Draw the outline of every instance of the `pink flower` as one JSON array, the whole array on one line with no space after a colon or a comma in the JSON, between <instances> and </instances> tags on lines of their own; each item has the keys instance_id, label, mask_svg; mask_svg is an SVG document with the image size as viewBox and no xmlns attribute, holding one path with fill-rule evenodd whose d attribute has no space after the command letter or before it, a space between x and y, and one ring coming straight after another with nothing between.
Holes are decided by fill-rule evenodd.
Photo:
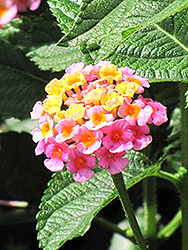
<instances>
[{"instance_id":1,"label":"pink flower","mask_svg":"<svg viewBox=\"0 0 188 250\"><path fill-rule=\"evenodd\" d=\"M140 126L142 126L146 125L150 118L153 111L153 109L148 105L144 105L146 104L142 101L137 99L138 100L133 101L132 105L131 103L131 99L125 96L123 104L119 107L118 112L118 116L125 119L129 124L129 125L133 126L137 124Z\"/></svg>"},{"instance_id":2,"label":"pink flower","mask_svg":"<svg viewBox=\"0 0 188 250\"><path fill-rule=\"evenodd\" d=\"M139 113L137 117L137 123L139 126L143 126L147 124L148 122L149 124L149 119L150 119L153 112L153 109L150 107L152 106L146 105Z\"/></svg>"},{"instance_id":3,"label":"pink flower","mask_svg":"<svg viewBox=\"0 0 188 250\"><path fill-rule=\"evenodd\" d=\"M17 6L18 11L21 12L25 12L29 9L28 8L33 11L37 9L39 7L41 0L14 0L14 1Z\"/></svg>"},{"instance_id":4,"label":"pink flower","mask_svg":"<svg viewBox=\"0 0 188 250\"><path fill-rule=\"evenodd\" d=\"M123 80L126 80L126 77L129 76L133 76L133 75L135 72L135 70L131 69L127 66L119 68L121 69L122 73Z\"/></svg>"},{"instance_id":5,"label":"pink flower","mask_svg":"<svg viewBox=\"0 0 188 250\"><path fill-rule=\"evenodd\" d=\"M136 126L129 126L129 129L132 131L133 135L133 149L136 150L141 150L148 146L148 144L150 144L152 140L152 136L148 135L147 137L146 134L149 134L150 131L148 126L147 125L143 126L139 126L135 125Z\"/></svg>"},{"instance_id":6,"label":"pink flower","mask_svg":"<svg viewBox=\"0 0 188 250\"><path fill-rule=\"evenodd\" d=\"M36 102L34 106L33 105L33 109L31 113L30 111L31 119L31 120L35 120L39 119L42 115L43 111L43 106L41 101L37 101L39 102Z\"/></svg>"},{"instance_id":7,"label":"pink flower","mask_svg":"<svg viewBox=\"0 0 188 250\"><path fill-rule=\"evenodd\" d=\"M93 130L97 130L105 126L111 125L114 119L114 118L113 114L104 114L107 112L100 106L94 106L86 110L84 117L85 118L90 120L85 123L86 127L89 129Z\"/></svg>"},{"instance_id":8,"label":"pink flower","mask_svg":"<svg viewBox=\"0 0 188 250\"><path fill-rule=\"evenodd\" d=\"M125 151L120 153L112 153L104 147L102 147L96 151L95 154L97 157L98 159L101 155L102 158L98 161L98 165L102 168L106 170L107 169L109 169L109 173L112 175L117 174L121 172L128 166L129 162L130 161L126 158L122 158L126 153Z\"/></svg>"},{"instance_id":9,"label":"pink flower","mask_svg":"<svg viewBox=\"0 0 188 250\"><path fill-rule=\"evenodd\" d=\"M45 151L46 156L51 159L46 159L44 162L44 166L45 164L46 168L53 172L61 171L62 170L64 166L64 162L67 162L69 158L68 151L68 146L65 142L59 143L57 143L53 137L52 137L48 139L48 144Z\"/></svg>"},{"instance_id":10,"label":"pink flower","mask_svg":"<svg viewBox=\"0 0 188 250\"><path fill-rule=\"evenodd\" d=\"M106 148L112 153L119 153L124 151L129 150L133 147L133 145L132 141L133 135L131 130L127 128L128 124L128 122L122 119L120 120L118 120L114 121L112 125L102 128L102 132L107 135L103 138L102 142L105 148Z\"/></svg>"},{"instance_id":11,"label":"pink flower","mask_svg":"<svg viewBox=\"0 0 188 250\"><path fill-rule=\"evenodd\" d=\"M164 123L168 120L167 115L167 108L163 105L160 103L149 98L144 98L140 95L139 94L138 100L140 100L145 103L145 104L150 106L152 108L153 112L152 112L150 120L149 119L148 123L153 123L158 126Z\"/></svg>"},{"instance_id":12,"label":"pink flower","mask_svg":"<svg viewBox=\"0 0 188 250\"><path fill-rule=\"evenodd\" d=\"M80 63L74 63L65 70L65 72L70 74L76 72L81 71L83 69L84 65L84 63L82 62L78 62Z\"/></svg>"},{"instance_id":13,"label":"pink flower","mask_svg":"<svg viewBox=\"0 0 188 250\"><path fill-rule=\"evenodd\" d=\"M53 130L53 121L51 117L48 115L46 114L40 118L39 123L39 128L41 129L36 128L32 131L33 139L34 142L37 142L44 139L44 137L46 141L48 139L46 138L52 137L54 135Z\"/></svg>"},{"instance_id":14,"label":"pink flower","mask_svg":"<svg viewBox=\"0 0 188 250\"><path fill-rule=\"evenodd\" d=\"M37 143L37 145L35 149L35 154L38 155L42 155L40 154L45 153L46 148L48 144L45 140L45 139L42 140Z\"/></svg>"},{"instance_id":15,"label":"pink flower","mask_svg":"<svg viewBox=\"0 0 188 250\"><path fill-rule=\"evenodd\" d=\"M130 68L126 66L121 68L122 72L122 77L124 81L131 82L138 84L139 86L138 90L135 93L137 94L142 93L144 92L144 88L143 87L149 88L150 87L149 82L149 80L145 78L135 75L134 76L135 70L130 69Z\"/></svg>"},{"instance_id":16,"label":"pink flower","mask_svg":"<svg viewBox=\"0 0 188 250\"><path fill-rule=\"evenodd\" d=\"M103 134L100 130L94 131L88 130L85 124L79 128L78 133L74 136L73 140L77 143L77 149L81 152L85 154L91 154L98 149L101 145Z\"/></svg>"},{"instance_id":17,"label":"pink flower","mask_svg":"<svg viewBox=\"0 0 188 250\"><path fill-rule=\"evenodd\" d=\"M76 182L82 182L90 180L94 175L94 173L90 168L94 169L96 166L96 161L95 157L91 155L89 156L79 152L77 149L73 149L71 150L70 151L69 156L72 160L68 162L66 166L69 172L73 173L77 172L76 173L73 177Z\"/></svg>"},{"instance_id":18,"label":"pink flower","mask_svg":"<svg viewBox=\"0 0 188 250\"><path fill-rule=\"evenodd\" d=\"M84 75L87 81L92 81L97 79L97 74L96 74L94 66L93 67L90 63L90 65L88 65L84 68L82 72Z\"/></svg>"},{"instance_id":19,"label":"pink flower","mask_svg":"<svg viewBox=\"0 0 188 250\"><path fill-rule=\"evenodd\" d=\"M17 13L17 7L15 3L14 4L14 0L0 0L0 27L8 23L14 18L16 17Z\"/></svg>"},{"instance_id":20,"label":"pink flower","mask_svg":"<svg viewBox=\"0 0 188 250\"><path fill-rule=\"evenodd\" d=\"M79 129L79 125L75 125L77 124L74 120L70 119L62 119L55 127L56 131L59 133L56 137L56 140L59 142L69 140L73 138L75 134L78 130Z\"/></svg>"}]
</instances>

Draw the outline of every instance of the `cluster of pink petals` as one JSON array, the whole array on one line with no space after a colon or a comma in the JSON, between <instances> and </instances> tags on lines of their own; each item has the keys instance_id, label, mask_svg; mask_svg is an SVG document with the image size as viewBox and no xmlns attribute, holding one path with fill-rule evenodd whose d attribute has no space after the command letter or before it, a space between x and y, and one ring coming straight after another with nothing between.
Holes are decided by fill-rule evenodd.
<instances>
[{"instance_id":1,"label":"cluster of pink petals","mask_svg":"<svg viewBox=\"0 0 188 250\"><path fill-rule=\"evenodd\" d=\"M94 175L94 169L97 163L102 169L109 170L109 173L113 175L121 172L128 166L129 161L125 156L127 151L132 149L137 150L141 150L148 146L152 140L148 124L160 125L167 121L167 108L158 102L148 98L144 98L141 94L145 87L149 89L148 79L135 75L135 71L126 66L126 67L119 68L107 61L102 61L95 65L88 65L84 67L84 63L79 63L73 64L65 70L65 74L60 80L55 79L48 83L45 89L48 94L46 100L36 102L31 113L31 120L39 120L39 128L36 128L32 131L33 139L37 144L35 151L36 155L45 154L47 158L43 163L51 172L61 171L65 166L69 172L74 173L73 177L75 181L82 182L90 180ZM62 104L68 105L67 109L62 110ZM139 94L137 98L133 98L134 94Z\"/></svg>"},{"instance_id":2,"label":"cluster of pink petals","mask_svg":"<svg viewBox=\"0 0 188 250\"><path fill-rule=\"evenodd\" d=\"M18 12L25 12L29 9L28 8L33 11L37 9L39 7L41 0L0 0L0 27L10 22L10 21L16 17Z\"/></svg>"}]
</instances>

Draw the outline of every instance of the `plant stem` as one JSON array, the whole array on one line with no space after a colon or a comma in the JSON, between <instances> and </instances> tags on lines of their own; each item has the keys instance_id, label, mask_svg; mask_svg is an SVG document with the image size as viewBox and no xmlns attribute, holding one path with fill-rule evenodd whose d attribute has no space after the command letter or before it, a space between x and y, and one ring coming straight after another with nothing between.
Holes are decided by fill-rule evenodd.
<instances>
[{"instance_id":1,"label":"plant stem","mask_svg":"<svg viewBox=\"0 0 188 250\"><path fill-rule=\"evenodd\" d=\"M152 175L154 176L162 178L167 180L173 183L175 186L179 186L181 182L179 181L181 180L172 174L162 170L159 170L157 171Z\"/></svg>"},{"instance_id":2,"label":"plant stem","mask_svg":"<svg viewBox=\"0 0 188 250\"><path fill-rule=\"evenodd\" d=\"M188 87L186 83L181 83L180 85L179 83L180 93L180 98L181 118L181 140L182 164L186 169L188 171L188 109L185 109L185 91L186 93ZM179 190L180 192L181 209L182 213L182 250L187 250L188 248L188 211L187 213L188 205L188 172L182 177L182 184Z\"/></svg>"},{"instance_id":3,"label":"plant stem","mask_svg":"<svg viewBox=\"0 0 188 250\"><path fill-rule=\"evenodd\" d=\"M137 244L140 250L147 250L146 244L143 237L140 229L136 219L134 213L129 197L128 193L126 189L122 174L123 173L118 173L120 174L112 175L112 177L113 181L118 192L120 200L126 216L128 220L132 230Z\"/></svg>"},{"instance_id":4,"label":"plant stem","mask_svg":"<svg viewBox=\"0 0 188 250\"><path fill-rule=\"evenodd\" d=\"M115 224L111 222L106 220L107 219L105 219L101 217L97 216L94 218L94 222L95 222L103 227L107 228L106 229L123 236L123 237L128 238L126 232L126 230L123 230Z\"/></svg>"},{"instance_id":5,"label":"plant stem","mask_svg":"<svg viewBox=\"0 0 188 250\"><path fill-rule=\"evenodd\" d=\"M156 226L156 215L157 211L156 198L156 181L155 177L151 177L143 180L144 203L145 219L145 234L146 238L150 241L155 238L157 229Z\"/></svg>"},{"instance_id":6,"label":"plant stem","mask_svg":"<svg viewBox=\"0 0 188 250\"><path fill-rule=\"evenodd\" d=\"M182 222L182 215L181 210L179 210L172 220L162 229L158 232L157 238L161 239L162 238L169 238L181 224Z\"/></svg>"}]
</instances>

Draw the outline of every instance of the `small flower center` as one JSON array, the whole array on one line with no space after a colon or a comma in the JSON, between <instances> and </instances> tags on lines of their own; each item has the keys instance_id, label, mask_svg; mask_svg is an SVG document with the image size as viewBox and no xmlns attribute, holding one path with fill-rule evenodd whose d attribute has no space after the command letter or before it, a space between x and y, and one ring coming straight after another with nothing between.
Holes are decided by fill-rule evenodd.
<instances>
[{"instance_id":1,"label":"small flower center","mask_svg":"<svg viewBox=\"0 0 188 250\"><path fill-rule=\"evenodd\" d=\"M88 132L84 134L81 136L81 141L87 148L93 145L96 141L95 137L94 136L91 132Z\"/></svg>"},{"instance_id":2,"label":"small flower center","mask_svg":"<svg viewBox=\"0 0 188 250\"><path fill-rule=\"evenodd\" d=\"M7 11L6 6L2 3L0 5L0 19Z\"/></svg>"},{"instance_id":3,"label":"small flower center","mask_svg":"<svg viewBox=\"0 0 188 250\"><path fill-rule=\"evenodd\" d=\"M93 114L92 119L91 119L94 124L95 125L99 125L101 123L106 121L106 118L103 112L99 112L98 114L97 112Z\"/></svg>"},{"instance_id":4,"label":"small flower center","mask_svg":"<svg viewBox=\"0 0 188 250\"><path fill-rule=\"evenodd\" d=\"M108 156L111 160L114 156L115 155L109 152Z\"/></svg>"},{"instance_id":5,"label":"small flower center","mask_svg":"<svg viewBox=\"0 0 188 250\"><path fill-rule=\"evenodd\" d=\"M86 168L87 163L85 159L80 157L79 159L78 157L73 160L74 165L76 168L78 170Z\"/></svg>"},{"instance_id":6,"label":"small flower center","mask_svg":"<svg viewBox=\"0 0 188 250\"><path fill-rule=\"evenodd\" d=\"M131 77L127 77L127 78L130 82L134 82L138 84L139 85L141 85L141 81L140 81L137 79Z\"/></svg>"},{"instance_id":7,"label":"small flower center","mask_svg":"<svg viewBox=\"0 0 188 250\"><path fill-rule=\"evenodd\" d=\"M135 118L136 117L137 117L141 109L141 108L136 105L132 105L130 104L126 110L127 115L128 115Z\"/></svg>"},{"instance_id":8,"label":"small flower center","mask_svg":"<svg viewBox=\"0 0 188 250\"><path fill-rule=\"evenodd\" d=\"M69 137L73 130L73 127L71 126L64 126L62 135L63 135L64 138Z\"/></svg>"},{"instance_id":9,"label":"small flower center","mask_svg":"<svg viewBox=\"0 0 188 250\"><path fill-rule=\"evenodd\" d=\"M122 73L120 69L117 69L115 65L111 64L109 65L104 65L100 68L99 73L99 74L101 78L106 77L110 77L107 79L111 84L113 81L113 79L117 81L121 79L122 75Z\"/></svg>"},{"instance_id":10,"label":"small flower center","mask_svg":"<svg viewBox=\"0 0 188 250\"><path fill-rule=\"evenodd\" d=\"M110 135L110 139L111 139L113 143L114 141L114 143L122 141L123 137L123 132L118 130L114 130L112 131L111 131Z\"/></svg>"},{"instance_id":11,"label":"small flower center","mask_svg":"<svg viewBox=\"0 0 188 250\"><path fill-rule=\"evenodd\" d=\"M60 159L63 153L62 149L56 145L55 145L52 152L52 157L56 157L56 158Z\"/></svg>"},{"instance_id":12,"label":"small flower center","mask_svg":"<svg viewBox=\"0 0 188 250\"><path fill-rule=\"evenodd\" d=\"M48 122L46 123L42 126L41 133L44 138L50 131L51 129L50 126L50 125Z\"/></svg>"}]
</instances>

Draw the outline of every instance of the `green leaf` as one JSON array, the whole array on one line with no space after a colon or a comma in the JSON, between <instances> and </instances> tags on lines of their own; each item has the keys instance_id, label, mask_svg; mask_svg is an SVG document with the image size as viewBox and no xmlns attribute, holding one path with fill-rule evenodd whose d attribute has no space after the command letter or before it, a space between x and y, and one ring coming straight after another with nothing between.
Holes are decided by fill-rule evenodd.
<instances>
[{"instance_id":1,"label":"green leaf","mask_svg":"<svg viewBox=\"0 0 188 250\"><path fill-rule=\"evenodd\" d=\"M123 66L127 65L137 70L137 73L143 76L151 78L153 82L162 80L169 81L183 81L187 82L188 71L187 67L188 61L187 55L188 51L187 21L188 17L187 10L188 1L174 0L176 1L159 1L155 2L149 1L142 2L142 1L116 1L117 5L112 11L109 6L109 13L102 17L98 14L98 21L92 28L89 26L84 29L82 36L78 27L85 19L89 18L89 14L83 14L87 12L93 15L92 9L97 6L102 6L103 1L89 1L89 4L84 3L85 9L80 9L79 19L75 19L75 31L73 27L67 35L62 38L61 43L77 36L79 37L70 42L70 46L80 44L80 48L84 55L85 60L87 64L92 63L96 63L100 60L110 60L118 66ZM106 1L106 11L108 10Z\"/></svg>"},{"instance_id":2,"label":"green leaf","mask_svg":"<svg viewBox=\"0 0 188 250\"><path fill-rule=\"evenodd\" d=\"M154 81L159 81L164 80L186 82L188 81L188 37L185 31L188 27L188 16L187 12L188 8L186 8L173 17L173 16L168 18L162 22L153 26L149 28L143 29L138 32L125 41L119 46L115 50L113 55L109 58L115 63L117 63L120 65L127 64L127 65L137 69L137 73L149 78L151 78L150 82Z\"/></svg>"},{"instance_id":3,"label":"green leaf","mask_svg":"<svg viewBox=\"0 0 188 250\"><path fill-rule=\"evenodd\" d=\"M79 48L77 47L64 47L56 46L54 43L49 46L46 45L34 50L27 54L31 59L33 61L38 65L41 70L50 70L53 72L61 71L64 70L73 63L81 62L83 59L82 54Z\"/></svg>"},{"instance_id":4,"label":"green leaf","mask_svg":"<svg viewBox=\"0 0 188 250\"><path fill-rule=\"evenodd\" d=\"M137 73L145 77L150 78L150 82L154 82L163 80L166 81L179 81L188 82L188 48L183 44L174 36L169 33L163 28L163 24L161 23L152 27L141 30L137 33L129 38L114 50L114 52L108 59L112 60L112 62L121 66L126 65L131 67L137 69ZM171 24L169 21L169 25Z\"/></svg>"},{"instance_id":5,"label":"green leaf","mask_svg":"<svg viewBox=\"0 0 188 250\"><path fill-rule=\"evenodd\" d=\"M0 101L0 120L3 120L7 118L13 117L21 119L28 118L33 106L36 101L45 99L45 93L44 88L47 83L53 78L58 76L48 72L43 72L39 71L35 65L24 55L24 52L16 48L10 44L0 39L1 54L0 59Z\"/></svg>"},{"instance_id":6,"label":"green leaf","mask_svg":"<svg viewBox=\"0 0 188 250\"><path fill-rule=\"evenodd\" d=\"M77 16L81 5L81 1L79 0L49 0L47 1L53 14L56 18L61 29L65 34L67 34L74 24L74 20L75 20Z\"/></svg>"},{"instance_id":7,"label":"green leaf","mask_svg":"<svg viewBox=\"0 0 188 250\"><path fill-rule=\"evenodd\" d=\"M136 0L129 1L127 0L119 0L115 1L109 0L106 1L102 0L91 0L89 1L84 1L77 14L74 25L70 26L69 27L70 32L63 38L62 42L66 41L78 36L86 31L90 30L84 37L90 43L94 41L100 43L101 39L103 44L101 45L105 50L105 45L112 48L117 41L121 40L122 37L121 32L137 27L137 30L144 26L148 26L157 22L158 22L184 8L188 3L188 1L177 0L173 1L156 1L156 2L148 0L144 1L144 2ZM64 17L62 15L62 20ZM123 40L125 37L123 35Z\"/></svg>"},{"instance_id":8,"label":"green leaf","mask_svg":"<svg viewBox=\"0 0 188 250\"><path fill-rule=\"evenodd\" d=\"M116 197L117 195L112 179L108 171L102 170L97 168L97 171L95 175L90 181L83 183L78 183L74 182L70 173L66 171L59 172L53 175L53 179L49 182L49 186L44 195L40 206L40 210L37 216L38 222L37 226L38 234L38 239L40 242L40 247L45 250L50 249L50 250L57 249L67 241L79 236L81 236L86 233L90 227L92 220L98 212ZM129 188L151 174L155 170L148 159L142 153L131 151L126 153L128 158L129 158L130 164L123 173L124 179L126 183L126 187Z\"/></svg>"},{"instance_id":9,"label":"green leaf","mask_svg":"<svg viewBox=\"0 0 188 250\"><path fill-rule=\"evenodd\" d=\"M118 0L114 1L110 0L111 1L97 0L98 1L94 0L95 1L89 0L83 0L77 15L74 19L73 23L70 27L69 25L69 30L63 38L63 42L68 41L86 32L96 25L99 22L119 5L122 1L123 0ZM63 19L64 18L60 15L59 17L62 23Z\"/></svg>"},{"instance_id":10,"label":"green leaf","mask_svg":"<svg viewBox=\"0 0 188 250\"><path fill-rule=\"evenodd\" d=\"M16 49L20 49L27 53L40 47L46 45L54 44L55 43L61 38L62 34L54 19L49 11L45 11L47 12L41 14L38 16L31 15L26 17L27 16L23 16L19 19L14 19L8 24L4 26L0 30L0 35L1 39L13 45Z\"/></svg>"}]
</instances>

